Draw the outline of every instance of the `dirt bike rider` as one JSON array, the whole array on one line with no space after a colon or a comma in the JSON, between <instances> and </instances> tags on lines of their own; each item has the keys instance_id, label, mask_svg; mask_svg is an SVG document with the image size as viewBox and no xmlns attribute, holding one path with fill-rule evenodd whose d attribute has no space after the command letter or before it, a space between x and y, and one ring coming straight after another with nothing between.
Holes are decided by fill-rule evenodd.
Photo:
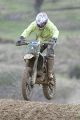
<instances>
[{"instance_id":1,"label":"dirt bike rider","mask_svg":"<svg viewBox=\"0 0 80 120\"><path fill-rule=\"evenodd\" d=\"M20 39L20 40L16 42L19 43L22 41L23 41L29 37L31 33L35 33L36 35L36 40L45 41L43 42L48 41L51 43L52 43L52 46L51 44L49 49L48 47L48 54L47 52L48 58L47 62L48 60L48 78L51 80L53 77L52 73L53 69L54 59L54 51L53 47L56 43L58 38L59 32L57 28L49 19L46 13L45 12L41 12L37 14L39 15L36 16L36 20L31 23L28 27L29 28L25 29L23 33L21 34ZM45 43L42 47L41 45L41 52L43 52L47 47L47 46Z\"/></svg>"}]
</instances>

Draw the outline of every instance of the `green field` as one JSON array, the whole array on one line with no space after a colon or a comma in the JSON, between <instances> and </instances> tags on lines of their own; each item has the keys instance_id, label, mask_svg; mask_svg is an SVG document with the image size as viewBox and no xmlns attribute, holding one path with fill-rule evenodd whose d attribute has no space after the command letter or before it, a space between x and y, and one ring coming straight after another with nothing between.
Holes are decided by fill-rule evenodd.
<instances>
[{"instance_id":1,"label":"green field","mask_svg":"<svg viewBox=\"0 0 80 120\"><path fill-rule=\"evenodd\" d=\"M41 8L43 10L41 11L46 11L49 17L54 23L58 28L60 32L58 43L56 49L55 48L56 54L55 61L56 66L56 70L57 72L66 73L66 71L68 72L69 67L75 65L80 64L80 43L80 10L79 6L80 4L80 0L72 0L74 1L66 0L68 1L60 0L56 0L56 2L52 2L52 0L44 0L44 2ZM16 41L25 28L28 26L31 21L35 20L34 3L34 1L22 0L0 0L0 39L3 40L11 40ZM31 36L31 40L33 37L35 36Z\"/></svg>"},{"instance_id":2,"label":"green field","mask_svg":"<svg viewBox=\"0 0 80 120\"><path fill-rule=\"evenodd\" d=\"M15 1L9 0L0 0L0 38L5 39L9 39L13 40L17 39L22 32L28 25L31 21L35 20L35 15L33 3L35 1L21 0L13 0ZM44 2L42 6L42 11L46 11L51 20L55 23L60 31L60 36L62 39L62 36L70 36L74 35L78 36L79 35L80 21L80 9L76 9L74 8L79 7L80 1L80 0L75 1L75 0L72 1L68 0L67 1L61 0L56 0L56 2L50 2L53 0L44 0ZM70 7L75 9L69 9Z\"/></svg>"}]
</instances>

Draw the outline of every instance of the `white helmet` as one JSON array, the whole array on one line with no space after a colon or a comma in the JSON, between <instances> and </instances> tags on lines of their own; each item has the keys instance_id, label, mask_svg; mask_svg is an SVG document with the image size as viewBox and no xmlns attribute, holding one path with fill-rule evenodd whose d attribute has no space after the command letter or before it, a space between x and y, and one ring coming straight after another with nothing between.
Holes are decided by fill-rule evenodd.
<instances>
[{"instance_id":1,"label":"white helmet","mask_svg":"<svg viewBox=\"0 0 80 120\"><path fill-rule=\"evenodd\" d=\"M36 17L36 23L39 28L43 28L46 24L48 20L48 17L46 13L44 12L40 12Z\"/></svg>"}]
</instances>

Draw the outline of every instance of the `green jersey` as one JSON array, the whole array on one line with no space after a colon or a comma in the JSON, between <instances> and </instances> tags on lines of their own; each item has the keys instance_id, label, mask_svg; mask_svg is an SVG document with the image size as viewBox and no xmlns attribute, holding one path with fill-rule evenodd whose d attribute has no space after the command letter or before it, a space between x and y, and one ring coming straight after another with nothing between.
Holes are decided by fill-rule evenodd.
<instances>
[{"instance_id":1,"label":"green jersey","mask_svg":"<svg viewBox=\"0 0 80 120\"><path fill-rule=\"evenodd\" d=\"M51 39L49 38L58 38L59 32L56 26L49 20L48 21L44 28L41 29L37 26L36 21L32 22L28 27L28 28L24 30L24 32L20 35L24 37L24 38L28 38L31 34L32 33L34 33L36 36L36 38L34 39L42 41L47 41Z\"/></svg>"}]
</instances>

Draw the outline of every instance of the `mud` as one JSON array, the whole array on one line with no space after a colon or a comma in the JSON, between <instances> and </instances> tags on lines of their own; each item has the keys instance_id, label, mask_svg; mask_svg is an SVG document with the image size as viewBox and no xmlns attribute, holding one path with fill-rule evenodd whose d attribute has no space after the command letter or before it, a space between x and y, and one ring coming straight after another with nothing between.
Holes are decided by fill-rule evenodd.
<instances>
[{"instance_id":1,"label":"mud","mask_svg":"<svg viewBox=\"0 0 80 120\"><path fill-rule=\"evenodd\" d=\"M11 100L1 99L0 102L0 120L80 120L80 105L71 105L65 104L67 105L56 104L44 102L43 103L41 102L29 102L17 100L15 101L16 100Z\"/></svg>"}]
</instances>

